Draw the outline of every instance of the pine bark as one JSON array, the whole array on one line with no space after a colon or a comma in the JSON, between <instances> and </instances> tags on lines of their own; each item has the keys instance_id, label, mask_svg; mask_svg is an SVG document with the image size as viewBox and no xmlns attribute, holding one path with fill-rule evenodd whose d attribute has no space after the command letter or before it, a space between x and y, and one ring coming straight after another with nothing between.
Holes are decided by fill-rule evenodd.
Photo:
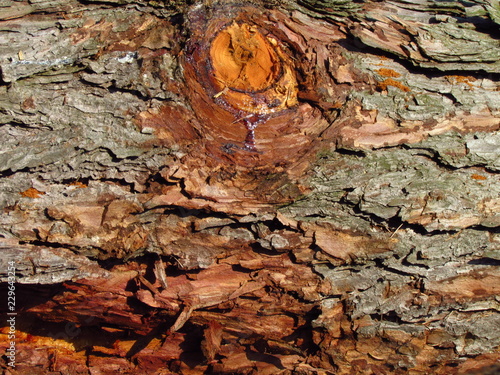
<instances>
[{"instance_id":1,"label":"pine bark","mask_svg":"<svg viewBox=\"0 0 500 375\"><path fill-rule=\"evenodd\" d=\"M3 374L492 374L500 369L500 83L499 2L494 0L436 2L319 0L232 1L35 0L28 1L0 1L0 138L3 146L0 155L0 275L6 301L10 266L16 264L16 367L4 356L0 360ZM9 349L9 324L0 329L2 354Z\"/></svg>"}]
</instances>

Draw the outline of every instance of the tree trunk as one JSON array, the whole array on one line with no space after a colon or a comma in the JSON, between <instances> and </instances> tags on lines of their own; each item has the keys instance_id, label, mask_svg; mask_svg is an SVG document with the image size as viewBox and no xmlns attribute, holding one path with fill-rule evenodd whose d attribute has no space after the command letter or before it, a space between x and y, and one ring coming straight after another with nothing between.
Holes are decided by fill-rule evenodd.
<instances>
[{"instance_id":1,"label":"tree trunk","mask_svg":"<svg viewBox=\"0 0 500 375\"><path fill-rule=\"evenodd\" d=\"M500 7L497 0L433 2L321 0L227 1L42 0L0 2L1 73L0 234L2 294L6 300L1 344L3 374L482 374L499 372L500 348L500 119Z\"/></svg>"}]
</instances>

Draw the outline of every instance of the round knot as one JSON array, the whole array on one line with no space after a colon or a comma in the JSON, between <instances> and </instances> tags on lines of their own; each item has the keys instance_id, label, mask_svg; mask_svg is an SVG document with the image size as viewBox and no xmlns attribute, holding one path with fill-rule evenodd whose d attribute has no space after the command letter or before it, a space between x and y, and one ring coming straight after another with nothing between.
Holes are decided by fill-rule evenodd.
<instances>
[{"instance_id":1,"label":"round knot","mask_svg":"<svg viewBox=\"0 0 500 375\"><path fill-rule=\"evenodd\" d=\"M291 107L297 104L297 84L291 59L286 55L276 39L261 32L257 26L244 23L233 22L218 33L211 43L209 54L213 85L216 92L214 98L220 98L233 108L237 110L251 113L268 114Z\"/></svg>"}]
</instances>

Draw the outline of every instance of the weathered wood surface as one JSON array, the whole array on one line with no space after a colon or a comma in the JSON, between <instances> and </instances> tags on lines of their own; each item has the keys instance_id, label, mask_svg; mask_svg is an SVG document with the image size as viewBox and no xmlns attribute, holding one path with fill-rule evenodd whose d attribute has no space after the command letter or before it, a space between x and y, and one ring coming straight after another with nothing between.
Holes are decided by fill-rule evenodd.
<instances>
[{"instance_id":1,"label":"weathered wood surface","mask_svg":"<svg viewBox=\"0 0 500 375\"><path fill-rule=\"evenodd\" d=\"M7 261L16 261L18 294L17 373L44 374L165 374L238 373L279 374L455 374L496 372L500 355L500 236L500 83L499 6L497 1L291 1L253 2L29 1L0 2L0 126L1 280L5 282ZM214 60L213 39L223 34L215 50L229 57L240 43L239 63L247 77ZM261 66L248 65L247 47L272 51L257 58Z\"/></svg>"}]
</instances>

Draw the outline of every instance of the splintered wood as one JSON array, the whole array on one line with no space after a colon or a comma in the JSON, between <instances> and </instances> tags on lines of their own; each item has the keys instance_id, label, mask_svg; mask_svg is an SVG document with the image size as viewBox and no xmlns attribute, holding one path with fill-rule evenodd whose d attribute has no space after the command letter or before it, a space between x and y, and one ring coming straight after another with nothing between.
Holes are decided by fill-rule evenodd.
<instances>
[{"instance_id":1,"label":"splintered wood","mask_svg":"<svg viewBox=\"0 0 500 375\"><path fill-rule=\"evenodd\" d=\"M249 362L258 367L264 366L270 371L278 371L277 364L265 364L264 357L258 354L262 345L269 347L267 358L281 358L294 364L303 363L312 341L311 333L301 328L315 308L318 294L312 294L306 289L328 291L328 286L305 265L293 264L287 255L275 256L258 255L252 252L243 252L225 260L220 264L200 272L166 277L168 287L164 288L159 278L144 279L151 270L134 263L124 266L115 267L107 278L82 279L66 284L56 300L40 304L30 309L28 313L46 317L48 321L59 322L62 317L79 332L71 338L77 341L90 339L94 327L99 326L105 331L98 345L93 347L91 357L103 355L132 360L144 364L144 368L152 373L165 366L166 362L177 362L184 372L190 373L188 367L190 362L178 361L180 354L196 350L200 343L190 342L195 337L204 337L201 346L202 352L193 374L213 368L223 372L231 372L238 364L233 362L235 358L246 358L248 350L255 351L256 357ZM67 353L59 351L58 368L77 360ZM59 350L56 341L45 344L54 350ZM120 370L132 371L122 360ZM33 358L29 363L35 367L41 358ZM33 350L26 344L21 344L20 350ZM131 297L140 302L130 305ZM42 337L34 337L32 342L41 341ZM302 297L292 297L292 291Z\"/></svg>"}]
</instances>

